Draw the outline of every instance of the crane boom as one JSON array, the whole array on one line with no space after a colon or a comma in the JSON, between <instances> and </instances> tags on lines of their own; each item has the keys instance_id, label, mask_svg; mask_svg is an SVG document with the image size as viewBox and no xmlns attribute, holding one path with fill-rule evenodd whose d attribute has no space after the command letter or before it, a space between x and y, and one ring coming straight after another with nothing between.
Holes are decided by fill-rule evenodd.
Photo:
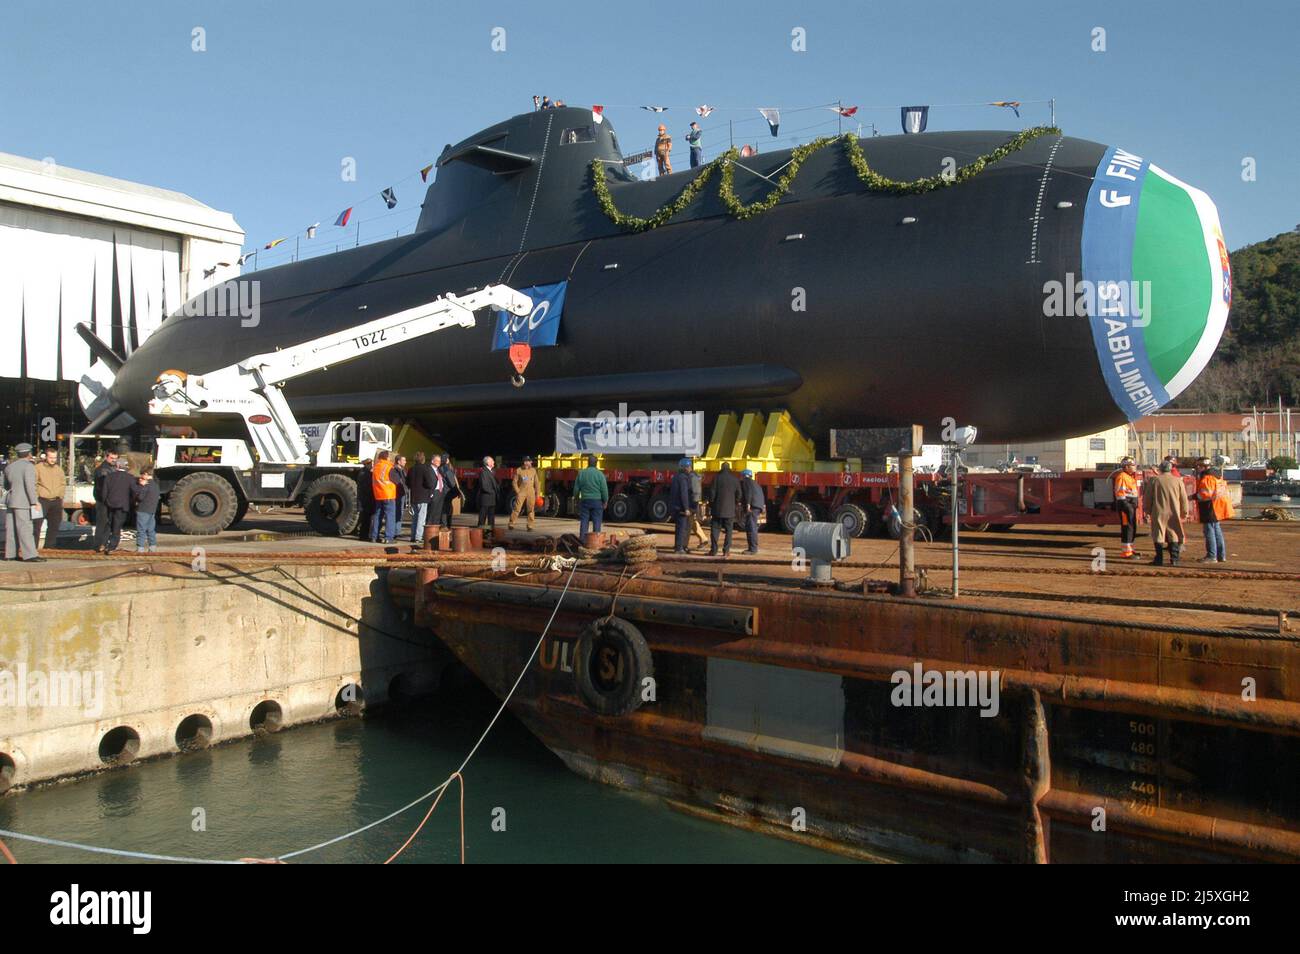
<instances>
[{"instance_id":1,"label":"crane boom","mask_svg":"<svg viewBox=\"0 0 1300 954\"><path fill-rule=\"evenodd\" d=\"M150 413L168 417L185 417L206 414L237 414L243 417L259 459L267 463L287 464L308 462L308 445L280 388L283 382L452 327L474 327L476 311L491 306L518 315L529 315L533 303L529 297L506 285L492 285L462 296L448 294L426 303L286 348L250 356L235 364L197 376L173 369L158 376L149 405Z\"/></svg>"}]
</instances>

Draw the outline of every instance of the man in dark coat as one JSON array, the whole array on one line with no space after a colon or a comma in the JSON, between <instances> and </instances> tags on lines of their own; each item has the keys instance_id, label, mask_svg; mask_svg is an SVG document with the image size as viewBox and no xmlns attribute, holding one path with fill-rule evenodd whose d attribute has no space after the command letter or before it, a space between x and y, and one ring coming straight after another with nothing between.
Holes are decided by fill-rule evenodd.
<instances>
[{"instance_id":1,"label":"man in dark coat","mask_svg":"<svg viewBox=\"0 0 1300 954\"><path fill-rule=\"evenodd\" d=\"M675 553L686 553L690 532L691 515L694 505L694 497L692 486L691 462L689 458L682 458L679 462L679 469L672 479L669 491L669 510L675 525Z\"/></svg>"},{"instance_id":2,"label":"man in dark coat","mask_svg":"<svg viewBox=\"0 0 1300 954\"><path fill-rule=\"evenodd\" d=\"M428 472L429 488L429 502L426 517L426 524L441 529L443 521L443 515L449 491L449 487L444 469L443 455L433 454Z\"/></svg>"},{"instance_id":3,"label":"man in dark coat","mask_svg":"<svg viewBox=\"0 0 1300 954\"><path fill-rule=\"evenodd\" d=\"M137 483L129 471L129 461L121 457L117 462L115 470L105 475L103 481L103 498L108 511L108 533L103 552L107 554L116 550L120 542L121 531L124 527L134 499L134 493Z\"/></svg>"},{"instance_id":4,"label":"man in dark coat","mask_svg":"<svg viewBox=\"0 0 1300 954\"><path fill-rule=\"evenodd\" d=\"M112 449L105 452L101 462L93 472L93 489L95 528L92 545L97 552L103 550L109 534L109 511L103 495L105 478L116 470L118 453Z\"/></svg>"},{"instance_id":5,"label":"man in dark coat","mask_svg":"<svg viewBox=\"0 0 1300 954\"><path fill-rule=\"evenodd\" d=\"M397 487L397 492L395 508L396 512L396 525L399 531L408 502L409 489L407 482L409 472L407 458L403 455L398 455L394 460L394 466L390 473L390 478Z\"/></svg>"},{"instance_id":6,"label":"man in dark coat","mask_svg":"<svg viewBox=\"0 0 1300 954\"><path fill-rule=\"evenodd\" d=\"M477 488L478 516L477 526L482 527L486 525L489 529L495 530L495 514L497 502L498 483L494 470L494 459L489 456L483 459L483 465L480 471Z\"/></svg>"},{"instance_id":7,"label":"man in dark coat","mask_svg":"<svg viewBox=\"0 0 1300 954\"><path fill-rule=\"evenodd\" d=\"M733 537L733 523L740 510L742 503L740 482L730 468L729 463L724 462L711 486L710 501L711 522L710 533L711 547L709 556L716 556L720 532L725 530L724 557L729 555Z\"/></svg>"},{"instance_id":8,"label":"man in dark coat","mask_svg":"<svg viewBox=\"0 0 1300 954\"><path fill-rule=\"evenodd\" d=\"M441 472L444 480L445 490L443 501L443 519L445 526L450 529L453 525L454 518L459 512L464 493L459 483L455 466L449 454L442 459Z\"/></svg>"},{"instance_id":9,"label":"man in dark coat","mask_svg":"<svg viewBox=\"0 0 1300 954\"><path fill-rule=\"evenodd\" d=\"M742 473L741 483L742 499L744 509L747 540L747 554L758 554L759 515L765 510L766 501L763 489L754 478L752 469L745 469Z\"/></svg>"},{"instance_id":10,"label":"man in dark coat","mask_svg":"<svg viewBox=\"0 0 1300 954\"><path fill-rule=\"evenodd\" d=\"M423 451L417 451L406 475L406 483L411 509L411 542L418 545L422 543L423 533L427 518L431 494L437 482L433 469L426 461Z\"/></svg>"}]
</instances>

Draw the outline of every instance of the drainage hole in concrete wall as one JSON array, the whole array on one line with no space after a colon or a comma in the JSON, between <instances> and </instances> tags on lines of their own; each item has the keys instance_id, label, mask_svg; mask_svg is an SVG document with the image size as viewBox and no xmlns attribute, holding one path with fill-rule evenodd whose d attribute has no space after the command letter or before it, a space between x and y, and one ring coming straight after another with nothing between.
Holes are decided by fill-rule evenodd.
<instances>
[{"instance_id":1,"label":"drainage hole in concrete wall","mask_svg":"<svg viewBox=\"0 0 1300 954\"><path fill-rule=\"evenodd\" d=\"M0 752L0 792L3 792L12 786L16 771L16 764L13 758L7 753Z\"/></svg>"},{"instance_id":2,"label":"drainage hole in concrete wall","mask_svg":"<svg viewBox=\"0 0 1300 954\"><path fill-rule=\"evenodd\" d=\"M175 741L179 750L183 752L197 751L206 747L210 742L212 736L213 728L211 721L205 716L198 713L185 717L179 724L175 734Z\"/></svg>"},{"instance_id":3,"label":"drainage hole in concrete wall","mask_svg":"<svg viewBox=\"0 0 1300 954\"><path fill-rule=\"evenodd\" d=\"M281 707L276 701L266 700L257 704L252 711L249 722L251 729L256 733L269 733L278 731L281 727L283 716Z\"/></svg>"},{"instance_id":4,"label":"drainage hole in concrete wall","mask_svg":"<svg viewBox=\"0 0 1300 954\"><path fill-rule=\"evenodd\" d=\"M102 761L107 764L120 764L129 762L135 758L139 750L140 740L138 733L133 729L127 726L119 726L106 733L101 740L98 751Z\"/></svg>"},{"instance_id":5,"label":"drainage hole in concrete wall","mask_svg":"<svg viewBox=\"0 0 1300 954\"><path fill-rule=\"evenodd\" d=\"M346 716L357 716L364 710L364 695L361 685L350 683L343 686L336 695L334 703L337 713Z\"/></svg>"}]
</instances>

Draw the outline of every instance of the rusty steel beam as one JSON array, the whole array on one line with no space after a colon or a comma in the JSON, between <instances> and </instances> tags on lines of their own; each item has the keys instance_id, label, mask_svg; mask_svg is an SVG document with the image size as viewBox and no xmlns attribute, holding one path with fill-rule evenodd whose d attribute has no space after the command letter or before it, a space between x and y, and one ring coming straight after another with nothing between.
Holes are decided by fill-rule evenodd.
<instances>
[{"instance_id":1,"label":"rusty steel beam","mask_svg":"<svg viewBox=\"0 0 1300 954\"><path fill-rule=\"evenodd\" d=\"M895 672L908 670L916 662L938 670L999 669L1002 689L1037 690L1046 700L1109 711L1120 710L1210 724L1238 726L1300 735L1300 705L1286 701L1260 699L1249 703L1237 696L1201 690L1179 689L1145 683L1006 668L964 660L958 661L909 656L901 656L765 641L753 641L733 649L726 645L709 647L674 646L675 651L743 660L887 681Z\"/></svg>"},{"instance_id":2,"label":"rusty steel beam","mask_svg":"<svg viewBox=\"0 0 1300 954\"><path fill-rule=\"evenodd\" d=\"M562 588L457 577L438 577L429 584L439 599L466 600L543 611L553 610L563 599L563 612L595 616L615 614L627 620L722 632L738 636L752 636L758 632L758 611L756 607L680 600L569 588L566 593ZM426 600L425 608L436 611Z\"/></svg>"},{"instance_id":3,"label":"rusty steel beam","mask_svg":"<svg viewBox=\"0 0 1300 954\"><path fill-rule=\"evenodd\" d=\"M1104 809L1107 829L1240 856L1253 860L1300 861L1300 833L1268 826L1162 808L1157 808L1146 812L1133 810L1123 802L1091 794L1055 789L1046 794L1040 803L1041 812L1052 818L1090 828L1096 808Z\"/></svg>"},{"instance_id":4,"label":"rusty steel beam","mask_svg":"<svg viewBox=\"0 0 1300 954\"><path fill-rule=\"evenodd\" d=\"M825 645L834 640L839 623L856 626L864 621L844 615L843 621L815 618L790 605L744 607L690 602L686 606L754 610L755 628L760 609L778 619L784 610L809 634L805 637L794 624L784 632L785 639L748 639L738 643L685 639L665 632L646 631L651 648L690 655L711 656L887 681L896 672L909 669L915 661L939 670L999 669L1002 688L1039 692L1044 702L1109 711L1119 709L1137 714L1300 735L1300 704L1290 700L1261 698L1248 702L1237 695L1205 689L1164 686L1140 680L1031 670L993 660L945 658L923 645L908 656ZM533 626L519 618L518 607L550 612L560 591L552 587L551 598L543 602L509 602L486 598L465 603L454 615L465 620L525 629ZM590 602L565 602L564 612L604 615L610 613L610 593L583 590ZM684 618L670 625L712 633L732 633L730 628L704 625L702 614L693 623ZM630 597L626 592L618 596L618 615L622 615ZM631 617L643 622L670 622L662 616ZM427 598L422 609L436 615L438 608ZM475 585L491 582L454 578ZM668 605L679 601L657 600ZM809 643L814 635L820 644Z\"/></svg>"},{"instance_id":5,"label":"rusty steel beam","mask_svg":"<svg viewBox=\"0 0 1300 954\"><path fill-rule=\"evenodd\" d=\"M1048 863L1049 859L1040 803L1051 787L1050 743L1046 715L1040 694L1036 689L1027 693L1025 722L1022 726L1022 757L1021 770L1027 804L1026 835L1026 861L1038 864Z\"/></svg>"},{"instance_id":6,"label":"rusty steel beam","mask_svg":"<svg viewBox=\"0 0 1300 954\"><path fill-rule=\"evenodd\" d=\"M1014 799L997 787L976 781L947 775L845 750L837 767L799 760L776 753L741 750L725 742L704 738L702 724L641 710L628 717L616 718L598 716L578 703L550 696L546 706L564 710L563 718L600 725L606 732L615 731L718 753L734 755L740 752L751 761L788 766L801 774L812 773L830 776L843 772L871 783L937 796L958 798L1000 808L1014 808ZM521 699L518 704L544 715L539 705L534 701Z\"/></svg>"},{"instance_id":7,"label":"rusty steel beam","mask_svg":"<svg viewBox=\"0 0 1300 954\"><path fill-rule=\"evenodd\" d=\"M1300 832L1212 816L1159 808L1146 813L1131 810L1124 803L1098 795L1051 789L1046 761L1046 727L1041 710L1032 708L1028 725L1032 748L1042 758L1029 781L1036 808L1044 818L1091 826L1096 808L1105 808L1108 830L1150 837L1196 849L1236 855L1257 860L1300 861ZM1014 808L1019 799L991 785L900 764L845 750L839 768L802 762L773 753L745 752L746 757L753 761L787 766L796 772L831 775L846 773L867 782L938 797L954 798L1000 809ZM735 754L735 747L702 737L702 725L643 711L622 718L600 717L575 702L553 697L546 700L547 711L530 699L516 702L544 719L561 718L599 725L605 733L618 733L724 754ZM1041 863L1049 861L1040 830L1031 860ZM611 753L624 747L612 746Z\"/></svg>"}]
</instances>

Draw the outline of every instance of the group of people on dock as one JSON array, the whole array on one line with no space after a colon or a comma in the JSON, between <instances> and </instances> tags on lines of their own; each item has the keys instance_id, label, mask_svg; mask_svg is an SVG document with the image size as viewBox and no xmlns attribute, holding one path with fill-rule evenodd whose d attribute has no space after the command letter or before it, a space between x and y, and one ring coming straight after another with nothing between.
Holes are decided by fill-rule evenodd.
<instances>
[{"instance_id":1,"label":"group of people on dock","mask_svg":"<svg viewBox=\"0 0 1300 954\"><path fill-rule=\"evenodd\" d=\"M710 516L709 555L716 556L721 537L724 557L730 555L735 523L742 520L747 539L746 554L758 554L759 521L767 506L763 487L755 481L753 471L745 468L738 479L727 462L723 462L709 489L707 498ZM674 553L685 554L692 533L699 541L699 548L705 544L704 531L700 520L702 505L705 501L700 474L695 472L691 458L679 459L679 468L670 485L669 496L670 513L675 525Z\"/></svg>"},{"instance_id":2,"label":"group of people on dock","mask_svg":"<svg viewBox=\"0 0 1300 954\"><path fill-rule=\"evenodd\" d=\"M1165 565L1166 554L1170 565L1179 565L1187 535L1182 521L1190 518L1192 502L1176 459L1171 454L1161 462L1156 472L1139 478L1136 460L1126 456L1112 479L1115 508L1120 517L1121 558L1136 559L1141 555L1134 549L1140 502L1144 520L1150 524L1155 553L1152 565ZM1227 563L1227 554L1222 522L1234 517L1226 481L1216 473L1209 458L1200 458L1196 464L1195 502L1207 552L1198 563Z\"/></svg>"},{"instance_id":3,"label":"group of people on dock","mask_svg":"<svg viewBox=\"0 0 1300 954\"><path fill-rule=\"evenodd\" d=\"M415 452L410 464L404 455L381 451L375 460L363 462L363 473L359 482L360 500L359 536L372 542L395 543L405 516L410 515L410 543L422 544L427 526L450 529L469 499L477 512L477 526L495 531L499 497L504 493L493 456L485 456L474 474L473 488L467 493L450 458L436 453L427 461L424 452ZM589 525L594 532L600 532L609 494L608 483L595 455L588 455L586 467L579 473L574 489L580 524L579 538L587 536ZM540 494L540 479L532 458L526 456L512 474L509 485L513 492L508 527L513 530L522 514L528 530L535 530L537 509L544 504Z\"/></svg>"},{"instance_id":4,"label":"group of people on dock","mask_svg":"<svg viewBox=\"0 0 1300 954\"><path fill-rule=\"evenodd\" d=\"M35 563L46 562L39 550L55 548L64 521L67 478L59 461L59 450L53 446L45 448L39 459L33 459L33 446L27 442L15 446L15 459L4 467L3 482L5 558ZM130 459L115 450L107 450L93 471L94 530L91 540L94 551L106 554L116 551L120 545L127 522L134 512L136 552L157 552L156 528L161 496L151 466L144 466L133 474Z\"/></svg>"}]
</instances>

